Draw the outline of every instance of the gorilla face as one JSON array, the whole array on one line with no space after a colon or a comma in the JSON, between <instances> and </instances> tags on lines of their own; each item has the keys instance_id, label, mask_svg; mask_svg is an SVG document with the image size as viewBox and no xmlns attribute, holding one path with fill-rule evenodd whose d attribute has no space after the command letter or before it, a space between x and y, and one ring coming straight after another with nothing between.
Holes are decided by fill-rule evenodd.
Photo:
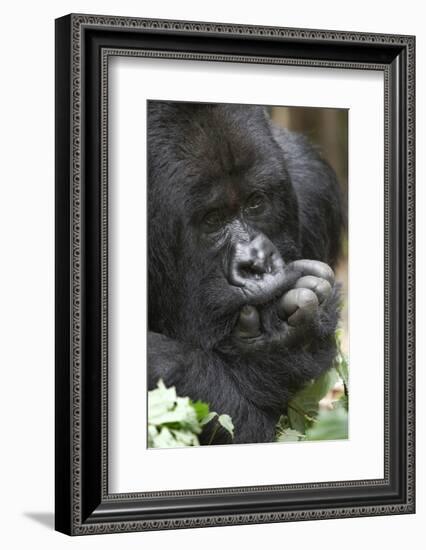
<instances>
[{"instance_id":1,"label":"gorilla face","mask_svg":"<svg viewBox=\"0 0 426 550\"><path fill-rule=\"evenodd\" d=\"M149 108L148 134L149 152L149 319L150 329L206 349L219 348L225 352L247 353L269 345L287 345L293 336L294 328L291 318L302 320L315 314L320 304L328 295L334 280L331 269L321 262L297 261L301 256L298 202L286 164L285 153L274 138L270 124L263 108L237 105L211 105L151 102ZM304 286L297 283L304 278Z\"/></svg>"}]
</instances>

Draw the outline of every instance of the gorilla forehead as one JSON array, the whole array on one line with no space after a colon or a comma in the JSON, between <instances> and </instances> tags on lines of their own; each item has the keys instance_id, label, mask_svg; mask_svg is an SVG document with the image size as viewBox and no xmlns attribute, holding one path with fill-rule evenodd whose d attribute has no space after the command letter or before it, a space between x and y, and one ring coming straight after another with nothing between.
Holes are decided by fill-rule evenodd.
<instances>
[{"instance_id":1,"label":"gorilla forehead","mask_svg":"<svg viewBox=\"0 0 426 550\"><path fill-rule=\"evenodd\" d=\"M155 168L154 173L161 174L160 179L167 178L172 201L175 193L194 200L202 190L204 202L210 202L209 198L213 200L218 194L232 202L236 201L253 189L259 188L264 190L277 183L277 174L283 174L283 160L281 151L272 137L268 119L263 107L242 105L165 102L149 102L149 112L148 125L150 165Z\"/></svg>"}]
</instances>

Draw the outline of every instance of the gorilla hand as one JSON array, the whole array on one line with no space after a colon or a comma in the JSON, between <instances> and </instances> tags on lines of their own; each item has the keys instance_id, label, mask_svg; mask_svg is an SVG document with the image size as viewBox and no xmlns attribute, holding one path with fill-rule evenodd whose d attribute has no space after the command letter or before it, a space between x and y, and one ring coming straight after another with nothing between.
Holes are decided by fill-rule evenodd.
<instances>
[{"instance_id":1,"label":"gorilla hand","mask_svg":"<svg viewBox=\"0 0 426 550\"><path fill-rule=\"evenodd\" d=\"M278 314L281 319L286 320L290 326L298 326L311 320L317 313L319 308L327 299L331 295L334 284L334 274L332 269L326 264L322 262L313 260L298 260L289 265L289 269L300 272L300 278L298 278L294 288L285 293L279 301L278 310Z\"/></svg>"},{"instance_id":2,"label":"gorilla hand","mask_svg":"<svg viewBox=\"0 0 426 550\"><path fill-rule=\"evenodd\" d=\"M241 309L234 332L237 342L244 347L248 344L250 350L269 343L291 343L295 337L301 334L306 326L314 321L332 293L335 281L333 270L325 263L313 260L297 260L286 266L286 279L292 281L291 288L286 290L274 303L269 303L264 306L246 305Z\"/></svg>"}]
</instances>

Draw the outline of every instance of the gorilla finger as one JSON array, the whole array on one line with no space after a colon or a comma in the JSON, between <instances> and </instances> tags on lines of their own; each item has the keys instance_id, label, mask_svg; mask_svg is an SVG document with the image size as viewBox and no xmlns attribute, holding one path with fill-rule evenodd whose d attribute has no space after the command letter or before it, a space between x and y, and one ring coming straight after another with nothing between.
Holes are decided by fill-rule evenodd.
<instances>
[{"instance_id":1,"label":"gorilla finger","mask_svg":"<svg viewBox=\"0 0 426 550\"><path fill-rule=\"evenodd\" d=\"M313 318L318 308L319 304L318 298L312 290L305 288L295 288L284 294L280 301L278 309L278 313L281 318L285 318L286 314L288 316L287 323L293 326L306 322Z\"/></svg>"},{"instance_id":2,"label":"gorilla finger","mask_svg":"<svg viewBox=\"0 0 426 550\"><path fill-rule=\"evenodd\" d=\"M303 259L301 260L297 260L291 263L289 267L301 273L301 276L310 275L327 280L332 287L334 285L335 279L334 273L330 266L326 263L314 260L307 260Z\"/></svg>"},{"instance_id":3,"label":"gorilla finger","mask_svg":"<svg viewBox=\"0 0 426 550\"><path fill-rule=\"evenodd\" d=\"M318 299L320 304L324 302L331 294L332 290L332 287L328 280L310 275L299 278L294 288L306 288L312 290L316 295Z\"/></svg>"},{"instance_id":4,"label":"gorilla finger","mask_svg":"<svg viewBox=\"0 0 426 550\"><path fill-rule=\"evenodd\" d=\"M242 309L239 316L236 328L238 335L243 338L252 338L258 336L260 333L260 321L259 314L256 308L250 305L245 305Z\"/></svg>"}]
</instances>

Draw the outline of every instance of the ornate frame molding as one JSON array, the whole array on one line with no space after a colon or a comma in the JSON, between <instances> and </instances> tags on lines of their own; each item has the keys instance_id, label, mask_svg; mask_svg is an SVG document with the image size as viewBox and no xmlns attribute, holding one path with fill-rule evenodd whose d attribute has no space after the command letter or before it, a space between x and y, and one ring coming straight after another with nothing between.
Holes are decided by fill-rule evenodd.
<instances>
[{"instance_id":1,"label":"ornate frame molding","mask_svg":"<svg viewBox=\"0 0 426 550\"><path fill-rule=\"evenodd\" d=\"M58 305L69 302L69 317L57 310L57 329L68 334L59 338L57 357L57 428L69 424L65 434L57 432L57 486L67 482L70 488L57 491L57 529L75 535L131 531L272 522L409 513L414 511L414 232L415 78L415 37L300 29L84 15L71 15L57 21L57 194L70 194L58 201L57 216L69 215L69 227L57 220L57 242L60 247L68 240L66 251L56 251L59 256L57 278L69 283L69 288L59 282ZM108 107L108 58L119 55L158 58L280 64L384 71L385 82L385 431L385 479L340 482L149 493L109 494L107 474L107 405L108 401L107 352L108 279L107 274L108 250L107 236L108 164L107 141ZM100 88L99 153L100 203L99 229L100 243L99 273L100 285L99 341L100 349L99 387L100 391L98 425L100 450L96 459L98 466L91 472L100 473L97 481L88 486L84 452L86 447L84 427L88 415L83 406L89 395L84 374L85 341L84 320L86 309L84 286L88 270L86 232L91 230L85 209L86 148L88 144L84 125L87 121L88 81L86 71L95 47L89 46L88 31L94 36L103 30L148 37L165 34L170 37L194 36L219 38L225 36L238 40L289 41L293 44L323 44L336 52L343 47L355 52L360 44L388 54L388 61L318 58L199 52L97 44ZM234 495L242 498L250 494L294 492L323 489L329 490L389 487L394 484L391 468L392 436L404 436L406 448L406 469L398 474L404 478L397 497L375 504L348 506L315 507L307 502L305 511L287 509L270 511L255 510L245 513L220 513L146 519L143 511L131 517L122 512L127 506L136 507L143 499ZM398 435L392 432L391 423L393 393L391 379L395 374L391 368L391 332L396 330L392 323L393 300L392 285L401 285L404 310L397 313L404 316L402 331L406 340L398 351L399 369L396 374L405 380L405 427ZM399 100L406 106L405 134L401 136L396 135L394 111ZM396 255L400 263L398 273L392 272ZM64 388L69 392L69 401L62 403ZM69 120L61 127L68 106Z\"/></svg>"}]
</instances>

